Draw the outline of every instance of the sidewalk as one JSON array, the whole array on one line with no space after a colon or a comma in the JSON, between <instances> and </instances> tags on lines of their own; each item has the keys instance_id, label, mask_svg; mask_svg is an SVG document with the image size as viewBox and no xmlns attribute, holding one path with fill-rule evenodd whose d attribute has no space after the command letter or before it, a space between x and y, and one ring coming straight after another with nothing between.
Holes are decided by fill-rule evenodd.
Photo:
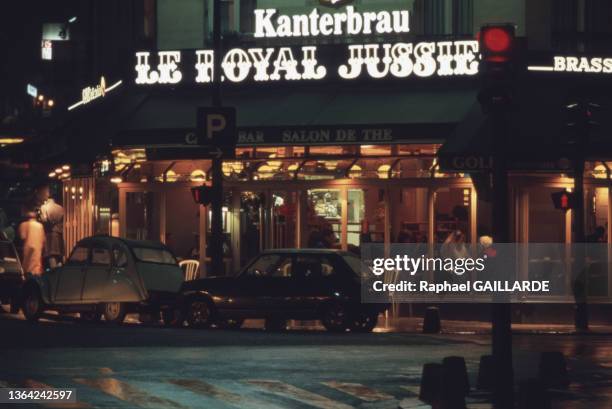
<instances>
[{"instance_id":1,"label":"sidewalk","mask_svg":"<svg viewBox=\"0 0 612 409\"><path fill-rule=\"evenodd\" d=\"M612 325L590 325L590 331L582 333L576 331L573 325L567 324L547 324L525 323L512 323L513 334L540 334L593 335L612 335ZM482 321L473 321L441 320L441 334L448 334L466 335L475 334L491 334L491 323ZM422 332L423 319L414 317L388 318L381 316L379 320L379 324L375 330L377 332L399 332L418 333Z\"/></svg>"}]
</instances>

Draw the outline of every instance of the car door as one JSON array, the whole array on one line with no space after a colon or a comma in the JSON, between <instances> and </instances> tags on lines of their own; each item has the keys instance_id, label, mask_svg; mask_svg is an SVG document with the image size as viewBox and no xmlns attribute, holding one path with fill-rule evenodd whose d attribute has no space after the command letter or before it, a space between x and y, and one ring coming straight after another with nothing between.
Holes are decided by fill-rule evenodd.
<instances>
[{"instance_id":1,"label":"car door","mask_svg":"<svg viewBox=\"0 0 612 409\"><path fill-rule=\"evenodd\" d=\"M84 280L85 275L89 258L89 246L86 244L77 244L66 264L59 271L59 277L57 283L57 288L54 290L56 303L81 303Z\"/></svg>"},{"instance_id":2,"label":"car door","mask_svg":"<svg viewBox=\"0 0 612 409\"><path fill-rule=\"evenodd\" d=\"M237 308L255 312L259 315L265 315L271 312L283 308L279 303L279 296L283 291L283 283L291 276L292 260L291 255L280 253L268 253L261 255L243 271L237 280Z\"/></svg>"},{"instance_id":3,"label":"car door","mask_svg":"<svg viewBox=\"0 0 612 409\"><path fill-rule=\"evenodd\" d=\"M109 279L111 267L111 252L109 247L103 242L92 242L90 253L91 255L90 260L86 270L83 294L83 302L112 301L107 299L110 295L108 290L109 284Z\"/></svg>"},{"instance_id":4,"label":"car door","mask_svg":"<svg viewBox=\"0 0 612 409\"><path fill-rule=\"evenodd\" d=\"M321 301L327 298L332 297L337 286L337 277L335 264L333 258L324 254L298 254L294 261L294 272L291 282L291 301L288 307L298 313L308 314L316 311Z\"/></svg>"}]
</instances>

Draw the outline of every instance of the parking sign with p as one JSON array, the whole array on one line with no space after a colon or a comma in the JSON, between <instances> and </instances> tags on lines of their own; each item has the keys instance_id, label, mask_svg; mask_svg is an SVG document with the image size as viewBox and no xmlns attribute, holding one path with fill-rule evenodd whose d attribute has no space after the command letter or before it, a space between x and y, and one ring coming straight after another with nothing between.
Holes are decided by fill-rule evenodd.
<instances>
[{"instance_id":1,"label":"parking sign with p","mask_svg":"<svg viewBox=\"0 0 612 409\"><path fill-rule=\"evenodd\" d=\"M210 148L212 156L220 156L225 158L229 158L233 157L236 144L236 110L232 107L221 107L217 108L205 107L199 107L197 114L198 143L200 146Z\"/></svg>"}]
</instances>

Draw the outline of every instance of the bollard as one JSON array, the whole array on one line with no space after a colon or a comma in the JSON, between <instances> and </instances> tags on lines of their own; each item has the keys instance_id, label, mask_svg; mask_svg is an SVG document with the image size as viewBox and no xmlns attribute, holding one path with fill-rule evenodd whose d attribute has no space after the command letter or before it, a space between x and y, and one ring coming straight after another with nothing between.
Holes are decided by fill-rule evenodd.
<instances>
[{"instance_id":1,"label":"bollard","mask_svg":"<svg viewBox=\"0 0 612 409\"><path fill-rule=\"evenodd\" d=\"M455 356L450 356L443 359L442 363L444 370L445 379L451 379L454 385L453 388L457 388L458 393L462 393L465 396L469 395L470 387L465 360L463 357Z\"/></svg>"},{"instance_id":2,"label":"bollard","mask_svg":"<svg viewBox=\"0 0 612 409\"><path fill-rule=\"evenodd\" d=\"M492 390L493 388L494 373L493 356L491 355L484 355L480 358L478 375L477 380L477 389L482 390Z\"/></svg>"},{"instance_id":3,"label":"bollard","mask_svg":"<svg viewBox=\"0 0 612 409\"><path fill-rule=\"evenodd\" d=\"M465 397L466 393L464 381L463 383L461 379L456 378L457 374L457 367L451 363L451 365L447 364L442 364L442 378L440 394L435 400L433 404L433 408L448 409L465 409L466 407Z\"/></svg>"},{"instance_id":4,"label":"bollard","mask_svg":"<svg viewBox=\"0 0 612 409\"><path fill-rule=\"evenodd\" d=\"M569 385L569 380L565 357L561 352L555 351L553 352L542 352L540 357L539 372L539 377L540 379L546 387L559 388L567 388Z\"/></svg>"},{"instance_id":5,"label":"bollard","mask_svg":"<svg viewBox=\"0 0 612 409\"><path fill-rule=\"evenodd\" d=\"M423 324L423 328L422 332L428 334L432 334L439 333L441 329L439 310L437 307L427 307L424 318Z\"/></svg>"},{"instance_id":6,"label":"bollard","mask_svg":"<svg viewBox=\"0 0 612 409\"><path fill-rule=\"evenodd\" d=\"M442 365L437 363L425 363L423 367L420 386L419 399L424 402L430 403L434 402L436 398L440 396L442 383Z\"/></svg>"},{"instance_id":7,"label":"bollard","mask_svg":"<svg viewBox=\"0 0 612 409\"><path fill-rule=\"evenodd\" d=\"M519 383L518 394L517 399L518 409L551 409L550 399L544 385L540 380L535 379L531 379Z\"/></svg>"}]
</instances>

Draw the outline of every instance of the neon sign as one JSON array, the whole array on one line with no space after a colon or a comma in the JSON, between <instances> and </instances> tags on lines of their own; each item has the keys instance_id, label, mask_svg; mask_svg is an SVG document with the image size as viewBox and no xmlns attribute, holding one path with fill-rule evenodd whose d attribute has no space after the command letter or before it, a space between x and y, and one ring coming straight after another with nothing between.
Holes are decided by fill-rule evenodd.
<instances>
[{"instance_id":1,"label":"neon sign","mask_svg":"<svg viewBox=\"0 0 612 409\"><path fill-rule=\"evenodd\" d=\"M577 73L595 73L612 74L612 58L594 57L560 56L553 56L553 66L538 66L532 65L528 66L528 71L560 72Z\"/></svg>"},{"instance_id":2,"label":"neon sign","mask_svg":"<svg viewBox=\"0 0 612 409\"><path fill-rule=\"evenodd\" d=\"M81 105L84 105L89 103L96 99L104 97L106 94L122 84L122 81L120 80L110 86L107 87L105 78L102 76L99 83L94 86L89 86L82 89L81 96L81 100L74 104L68 107L68 111L72 110Z\"/></svg>"},{"instance_id":3,"label":"neon sign","mask_svg":"<svg viewBox=\"0 0 612 409\"><path fill-rule=\"evenodd\" d=\"M352 80L365 77L376 79L441 76L472 76L478 74L478 42L472 40L458 41L426 42L413 43L355 44L346 45L347 58L335 67L325 66L318 58L318 46L303 46L296 49L288 47L250 48L234 48L229 50L222 56L221 65L222 72L221 79L232 83L241 83L247 81L261 82L322 80L333 74L344 80ZM158 51L155 57L148 51L136 52L136 74L135 84L139 85L168 84L179 84L187 73L194 73L194 82L204 84L212 82L215 54L213 50L195 50L190 57L193 63L185 67L180 64L185 58L182 51Z\"/></svg>"},{"instance_id":4,"label":"neon sign","mask_svg":"<svg viewBox=\"0 0 612 409\"><path fill-rule=\"evenodd\" d=\"M359 35L382 34L398 34L410 32L409 21L409 11L405 10L369 12L356 12L354 6L347 6L345 12L321 13L315 8L309 14L287 15L278 15L278 9L258 9L254 10L255 20L255 26L254 37L261 38L306 37Z\"/></svg>"}]
</instances>

